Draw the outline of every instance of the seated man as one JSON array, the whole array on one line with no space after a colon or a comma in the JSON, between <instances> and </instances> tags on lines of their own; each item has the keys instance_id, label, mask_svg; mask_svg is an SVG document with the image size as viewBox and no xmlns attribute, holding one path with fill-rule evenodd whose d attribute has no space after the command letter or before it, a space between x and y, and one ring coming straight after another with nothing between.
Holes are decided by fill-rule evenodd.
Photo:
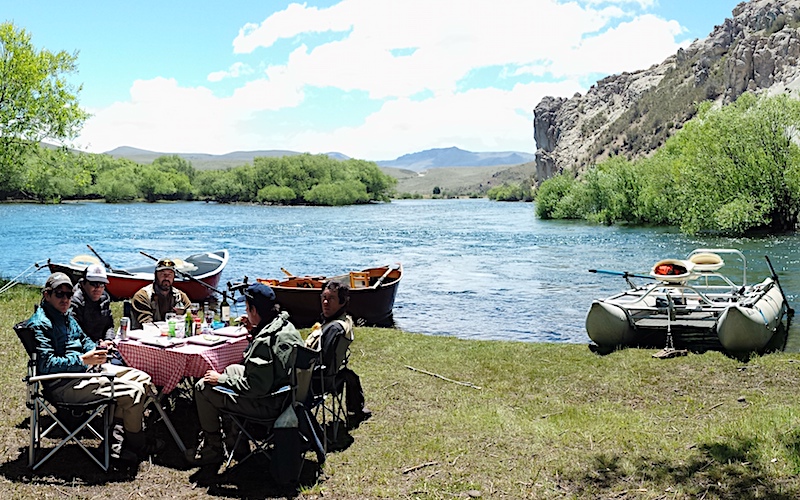
<instances>
[{"instance_id":1,"label":"seated man","mask_svg":"<svg viewBox=\"0 0 800 500\"><path fill-rule=\"evenodd\" d=\"M288 366L289 359L294 346L303 345L303 340L289 319L288 313L280 311L274 291L266 284L256 283L249 286L245 292L247 314L242 323L254 337L244 354L243 364L229 365L222 374L210 369L195 386L195 399L201 428L204 435L203 447L189 448L186 453L186 460L193 465L220 464L224 457L221 435L220 408L263 418L277 417L283 409L284 397L268 398L269 394L289 383ZM233 397L212 389L218 385L234 390L237 395Z\"/></svg>"},{"instance_id":2,"label":"seated man","mask_svg":"<svg viewBox=\"0 0 800 500\"><path fill-rule=\"evenodd\" d=\"M106 364L108 350L114 346L110 340L103 340L97 343L88 337L69 313L71 298L73 294L71 281L66 274L58 272L49 276L43 289L43 297L40 306L28 321L28 326L34 330L36 339L37 369L39 374L49 374L71 372L86 372L91 368L101 364L104 371L114 371L117 377L111 382L103 377L86 380L58 380L45 383L45 390L53 400L77 403L90 401L109 396L109 384L113 383L116 403L114 418L120 420L124 431L124 451L120 442L112 446L112 458L131 460L131 451L140 458L161 451L165 444L159 441L147 442L143 432L143 417L145 398L145 386L151 383L149 375L136 369Z\"/></svg>"},{"instance_id":3,"label":"seated man","mask_svg":"<svg viewBox=\"0 0 800 500\"><path fill-rule=\"evenodd\" d=\"M343 379L345 387L345 394L349 425L357 426L361 422L371 417L372 412L365 407L364 395L359 376L347 366L341 366L345 361L344 357L345 352L338 353L341 358L337 360L336 338L342 337L351 342L354 338L353 325L353 319L345 312L349 301L349 285L331 280L326 283L321 294L322 318L321 330L316 330L310 334L306 341L307 346L316 349L322 349L322 361L328 370L327 375L334 374L338 371L338 376Z\"/></svg>"},{"instance_id":4,"label":"seated man","mask_svg":"<svg viewBox=\"0 0 800 500\"><path fill-rule=\"evenodd\" d=\"M172 312L182 315L192 302L185 292L173 287L176 273L174 260L164 258L158 261L155 268L153 283L142 288L134 294L131 302L132 308L131 329L141 329L143 324L166 320L166 314Z\"/></svg>"},{"instance_id":5,"label":"seated man","mask_svg":"<svg viewBox=\"0 0 800 500\"><path fill-rule=\"evenodd\" d=\"M108 281L107 275L103 267L92 263L85 271L84 276L73 288L70 313L84 332L95 342L103 340L113 340L115 336L114 322L110 307L111 299L105 288Z\"/></svg>"}]
</instances>

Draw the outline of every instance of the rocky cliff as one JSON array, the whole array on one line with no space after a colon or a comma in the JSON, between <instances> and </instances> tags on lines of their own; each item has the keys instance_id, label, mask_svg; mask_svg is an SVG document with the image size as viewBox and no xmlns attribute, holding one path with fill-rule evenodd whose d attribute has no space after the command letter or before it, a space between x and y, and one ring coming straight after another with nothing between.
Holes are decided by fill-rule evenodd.
<instances>
[{"instance_id":1,"label":"rocky cliff","mask_svg":"<svg viewBox=\"0 0 800 500\"><path fill-rule=\"evenodd\" d=\"M570 98L545 97L534 109L534 136L536 143L536 169L539 182L563 170L581 171L612 155L623 155L629 158L650 154L687 121L693 117L696 103L707 99L727 104L746 91L777 93L788 92L798 93L800 80L800 0L752 0L740 4L732 11L732 16L716 27L706 39L697 41L658 64L641 71L610 76L597 82L583 95L577 94Z\"/></svg>"}]
</instances>

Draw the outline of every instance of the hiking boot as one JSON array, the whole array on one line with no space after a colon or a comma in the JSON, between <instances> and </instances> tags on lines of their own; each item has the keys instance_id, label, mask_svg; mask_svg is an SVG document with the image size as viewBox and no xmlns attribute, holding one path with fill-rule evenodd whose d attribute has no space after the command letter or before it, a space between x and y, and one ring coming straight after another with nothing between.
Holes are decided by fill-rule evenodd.
<instances>
[{"instance_id":1,"label":"hiking boot","mask_svg":"<svg viewBox=\"0 0 800 500\"><path fill-rule=\"evenodd\" d=\"M189 464L193 466L215 465L219 465L224 461L225 457L222 447L206 446L188 448L183 456Z\"/></svg>"},{"instance_id":2,"label":"hiking boot","mask_svg":"<svg viewBox=\"0 0 800 500\"><path fill-rule=\"evenodd\" d=\"M202 443L196 447L189 448L185 451L184 458L191 466L220 465L224 461L225 457L220 433L207 433Z\"/></svg>"},{"instance_id":3,"label":"hiking boot","mask_svg":"<svg viewBox=\"0 0 800 500\"><path fill-rule=\"evenodd\" d=\"M148 438L142 431L134 433L125 431L125 436L126 448L142 458L146 458L152 455L157 455L164 451L166 445L163 440L155 438Z\"/></svg>"},{"instance_id":4,"label":"hiking boot","mask_svg":"<svg viewBox=\"0 0 800 500\"><path fill-rule=\"evenodd\" d=\"M360 410L360 411L352 413L348 413L347 419L347 423L348 427L352 428L356 428L363 422L369 419L372 415L372 411L365 407Z\"/></svg>"}]
</instances>

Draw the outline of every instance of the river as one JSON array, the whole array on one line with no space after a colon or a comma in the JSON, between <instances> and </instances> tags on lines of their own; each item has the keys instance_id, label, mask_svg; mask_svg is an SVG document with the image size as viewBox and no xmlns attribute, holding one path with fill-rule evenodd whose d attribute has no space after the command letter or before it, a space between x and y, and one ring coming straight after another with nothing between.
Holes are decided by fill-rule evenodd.
<instances>
[{"instance_id":1,"label":"river","mask_svg":"<svg viewBox=\"0 0 800 500\"><path fill-rule=\"evenodd\" d=\"M647 274L656 260L685 257L693 248L738 248L748 257L748 283L760 281L770 274L763 255L769 255L793 308L800 286L796 271L800 253L800 235L788 235L741 238L681 235L676 229L594 225L578 221L543 221L535 217L532 203L503 203L480 199L452 200L398 200L391 203L343 207L280 207L189 202L146 204L65 203L60 205L0 204L0 248L5 261L1 276L15 278L34 263L48 260L67 262L76 255L89 254L88 243L112 266L121 267L150 263L139 251L158 256L182 257L200 251L227 248L231 253L230 263L223 272L222 282L281 276L282 267L297 275L330 275L401 261L405 271L395 303L395 324L404 330L431 335L450 335L463 338L582 343L590 342L584 328L585 315L593 299L610 295L627 287L620 276L589 273L588 268ZM800 350L795 324L789 334L789 350ZM42 269L26 280L42 285L48 273Z\"/></svg>"}]
</instances>

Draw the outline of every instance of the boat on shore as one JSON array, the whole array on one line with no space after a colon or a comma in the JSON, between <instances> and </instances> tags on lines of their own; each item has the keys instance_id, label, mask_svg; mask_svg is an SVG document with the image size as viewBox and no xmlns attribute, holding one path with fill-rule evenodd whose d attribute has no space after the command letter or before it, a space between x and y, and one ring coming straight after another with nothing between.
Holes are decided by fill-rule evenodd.
<instances>
[{"instance_id":1,"label":"boat on shore","mask_svg":"<svg viewBox=\"0 0 800 500\"><path fill-rule=\"evenodd\" d=\"M319 321L322 313L320 296L323 286L329 281L333 280L348 284L350 288L350 298L347 311L358 325L387 327L393 325L393 308L397 290L403 274L403 269L400 263L370 268L330 277L320 276L288 276L282 279L257 279L257 281L268 284L274 291L282 310L288 311L292 322L297 328L307 328Z\"/></svg>"},{"instance_id":2,"label":"boat on shore","mask_svg":"<svg viewBox=\"0 0 800 500\"><path fill-rule=\"evenodd\" d=\"M228 263L229 257L228 250L223 249L214 251L193 254L181 259L174 259L177 271L174 286L186 293L193 302L199 302L208 299L212 296L212 289L218 286L222 271ZM154 274L155 262L147 265L125 268L107 268L107 275L109 282L105 288L114 300L130 299L138 290L154 281ZM47 261L50 272L65 272L75 284L81 279L86 268L90 264L99 264L100 260L94 256L86 255L79 255L66 264Z\"/></svg>"},{"instance_id":3,"label":"boat on shore","mask_svg":"<svg viewBox=\"0 0 800 500\"><path fill-rule=\"evenodd\" d=\"M696 249L684 259L666 259L655 263L649 276L618 272L589 270L623 276L631 289L593 302L586 317L586 330L591 340L600 348L606 350L621 347L642 347L683 349L695 351L716 350L732 353L761 352L780 347L780 338L784 339L791 311L775 274L754 285L747 285L747 266L745 256L736 249ZM742 277L738 283L719 272L725 264L722 255L738 257L741 261ZM645 278L655 281L643 286L636 286L630 278Z\"/></svg>"}]
</instances>

